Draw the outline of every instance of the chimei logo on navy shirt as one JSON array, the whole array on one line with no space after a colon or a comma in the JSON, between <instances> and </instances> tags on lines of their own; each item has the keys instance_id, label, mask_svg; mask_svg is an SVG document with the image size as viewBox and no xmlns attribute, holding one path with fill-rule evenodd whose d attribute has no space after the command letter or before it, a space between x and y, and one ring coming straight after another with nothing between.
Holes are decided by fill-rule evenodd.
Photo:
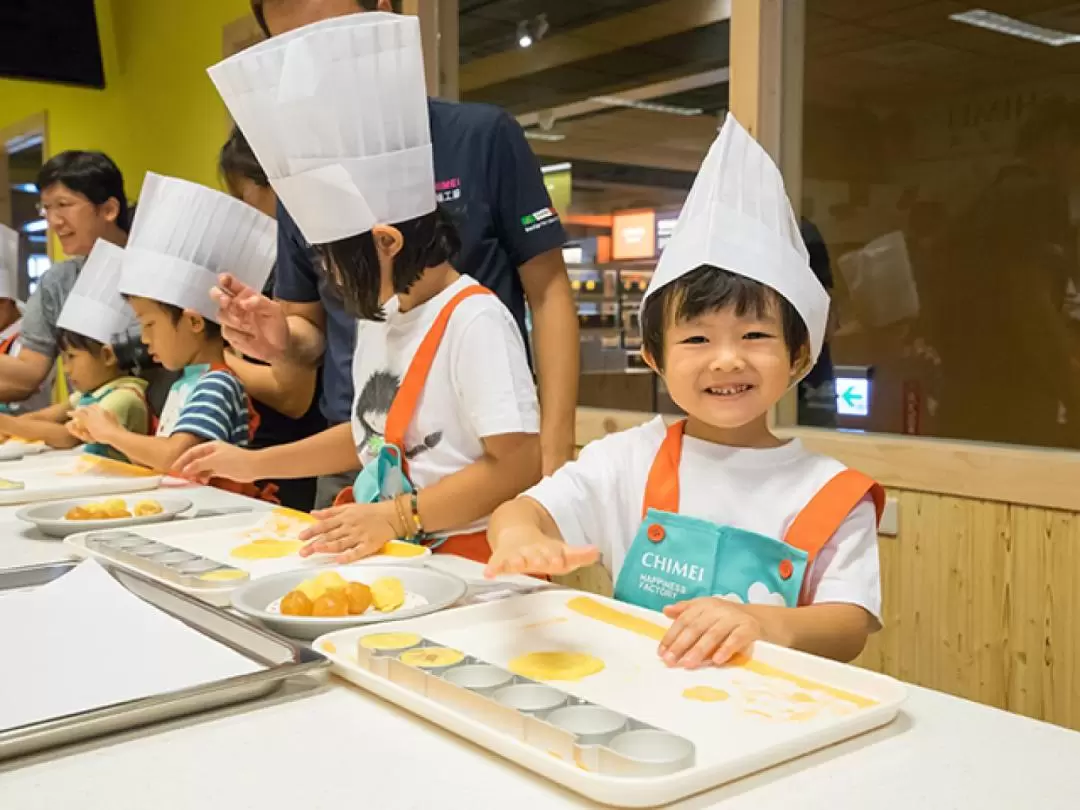
<instances>
[{"instance_id":1,"label":"chimei logo on navy shirt","mask_svg":"<svg viewBox=\"0 0 1080 810\"><path fill-rule=\"evenodd\" d=\"M448 180L436 182L435 187L437 200L440 204L447 203L460 199L462 193L461 188L461 182L460 178L452 178Z\"/></svg>"}]
</instances>

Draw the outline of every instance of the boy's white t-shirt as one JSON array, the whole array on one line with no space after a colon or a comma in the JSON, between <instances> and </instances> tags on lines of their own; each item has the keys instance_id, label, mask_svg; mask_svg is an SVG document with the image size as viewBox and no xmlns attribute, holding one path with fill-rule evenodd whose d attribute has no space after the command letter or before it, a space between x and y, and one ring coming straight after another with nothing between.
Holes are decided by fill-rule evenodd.
<instances>
[{"instance_id":1,"label":"boy's white t-shirt","mask_svg":"<svg viewBox=\"0 0 1080 810\"><path fill-rule=\"evenodd\" d=\"M797 439L775 449L739 449L684 436L679 478L679 513L782 540L795 518L821 488L845 467L833 459L807 451ZM642 520L642 504L649 471L667 432L663 419L659 417L644 425L608 436L585 447L578 460L564 467L526 493L548 510L568 545L594 545L601 550L603 564L616 580ZM862 606L880 622L881 612L880 579L875 508L869 496L858 504L814 561L804 584L804 593L812 603L848 603Z\"/></svg>"},{"instance_id":2,"label":"boy's white t-shirt","mask_svg":"<svg viewBox=\"0 0 1080 810\"><path fill-rule=\"evenodd\" d=\"M539 407L521 333L508 310L495 295L474 295L460 302L449 321L405 437L410 479L421 490L481 459L483 453L482 439L496 435L539 432ZM389 409L412 359L439 313L462 290L479 284L465 275L437 296L402 314L396 296L384 305L384 322L359 321L353 364L354 397L352 417L353 436L362 465L373 460L384 433ZM484 531L489 520L485 518L452 534Z\"/></svg>"}]
</instances>

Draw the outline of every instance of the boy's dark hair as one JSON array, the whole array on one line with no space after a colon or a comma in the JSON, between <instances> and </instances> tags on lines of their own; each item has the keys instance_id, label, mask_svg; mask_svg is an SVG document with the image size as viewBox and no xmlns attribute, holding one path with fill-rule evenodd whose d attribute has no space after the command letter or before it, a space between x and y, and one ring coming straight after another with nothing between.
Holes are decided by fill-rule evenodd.
<instances>
[{"instance_id":1,"label":"boy's dark hair","mask_svg":"<svg viewBox=\"0 0 1080 810\"><path fill-rule=\"evenodd\" d=\"M137 376L154 367L147 348L140 341L137 335L123 334L115 336L110 344L116 357L119 370L128 376ZM99 359L105 345L94 339L72 331L61 328L57 334L57 344L61 351L75 350L88 352Z\"/></svg>"},{"instance_id":2,"label":"boy's dark hair","mask_svg":"<svg viewBox=\"0 0 1080 810\"><path fill-rule=\"evenodd\" d=\"M792 304L769 287L756 281L710 265L702 265L665 286L645 302L640 315L643 347L653 359L660 371L664 370L665 348L664 334L671 323L692 319L707 313L734 307L737 316L752 314L756 317L765 317L773 306L778 307L784 340L793 366L804 347L808 345L809 337L806 325Z\"/></svg>"},{"instance_id":3,"label":"boy's dark hair","mask_svg":"<svg viewBox=\"0 0 1080 810\"><path fill-rule=\"evenodd\" d=\"M233 195L237 196L233 187L233 178L246 178L258 186L265 188L271 186L264 170L259 163L246 139L238 127L234 127L228 139L223 146L219 154L219 172L223 181Z\"/></svg>"},{"instance_id":4,"label":"boy's dark hair","mask_svg":"<svg viewBox=\"0 0 1080 810\"><path fill-rule=\"evenodd\" d=\"M253 15L263 33L268 37L272 36L266 24L263 6L265 0L251 0L251 7ZM358 8L365 11L373 11L377 10L377 0L355 0ZM401 13L400 0L391 0L391 7L394 12Z\"/></svg>"},{"instance_id":5,"label":"boy's dark hair","mask_svg":"<svg viewBox=\"0 0 1080 810\"><path fill-rule=\"evenodd\" d=\"M174 305L158 301L154 301L158 306L168 314L174 326L178 324L184 315L184 309ZM216 339L221 338L221 326L216 322L204 317L204 325L205 333L209 339Z\"/></svg>"},{"instance_id":6,"label":"boy's dark hair","mask_svg":"<svg viewBox=\"0 0 1080 810\"><path fill-rule=\"evenodd\" d=\"M329 285L335 290L350 314L363 320L382 321L385 315L379 303L381 278L378 253L372 231L319 247ZM461 244L457 230L449 215L441 207L428 214L394 225L401 233L404 241L402 249L393 259L393 290L399 294L408 292L426 269L456 260Z\"/></svg>"},{"instance_id":7,"label":"boy's dark hair","mask_svg":"<svg viewBox=\"0 0 1080 810\"><path fill-rule=\"evenodd\" d=\"M123 174L113 160L103 153L94 151L69 150L56 155L43 165L37 176L37 188L42 192L54 184L59 183L86 197L95 205L102 205L114 197L120 205L116 224L127 233L130 227L129 205L124 191Z\"/></svg>"}]
</instances>

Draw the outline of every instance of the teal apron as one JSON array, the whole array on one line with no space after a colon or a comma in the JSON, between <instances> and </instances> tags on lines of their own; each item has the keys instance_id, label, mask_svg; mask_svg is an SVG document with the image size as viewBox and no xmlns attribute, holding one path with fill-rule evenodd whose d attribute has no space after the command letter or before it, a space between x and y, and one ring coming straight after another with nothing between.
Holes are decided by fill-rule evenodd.
<instances>
[{"instance_id":1,"label":"teal apron","mask_svg":"<svg viewBox=\"0 0 1080 810\"><path fill-rule=\"evenodd\" d=\"M391 405L385 427L385 437L372 437L370 449L377 451L375 457L362 468L351 489L344 492L335 503L376 503L392 499L403 493L411 494L415 489L408 475L407 462L404 455L405 433L414 416L420 397L451 316L461 302L475 295L492 294L488 289L478 286L469 286L457 293L441 310L418 347ZM446 537L436 538L417 536L411 542L424 544L433 550L446 541ZM354 416L354 433L361 432Z\"/></svg>"},{"instance_id":2,"label":"teal apron","mask_svg":"<svg viewBox=\"0 0 1080 810\"><path fill-rule=\"evenodd\" d=\"M615 585L614 597L622 601L658 611L671 604L706 596L719 596L735 602L797 607L807 571L815 557L855 507L867 494L873 496L879 519L884 503L884 491L869 478L853 470L844 470L828 483L792 522L783 540L679 514L679 470L685 421L671 425L650 471L643 502L643 521L629 549Z\"/></svg>"}]
</instances>

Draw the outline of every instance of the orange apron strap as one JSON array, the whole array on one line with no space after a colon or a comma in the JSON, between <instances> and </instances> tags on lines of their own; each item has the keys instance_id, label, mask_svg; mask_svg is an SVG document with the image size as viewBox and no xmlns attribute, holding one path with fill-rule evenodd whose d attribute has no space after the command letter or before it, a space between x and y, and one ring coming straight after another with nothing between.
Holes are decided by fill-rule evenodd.
<instances>
[{"instance_id":1,"label":"orange apron strap","mask_svg":"<svg viewBox=\"0 0 1080 810\"><path fill-rule=\"evenodd\" d=\"M450 554L481 563L487 563L490 559L492 551L488 542L486 530L469 534L452 536L448 538L434 550L434 554Z\"/></svg>"},{"instance_id":2,"label":"orange apron strap","mask_svg":"<svg viewBox=\"0 0 1080 810\"><path fill-rule=\"evenodd\" d=\"M7 355L19 336L19 332L16 332L1 342L0 343L0 355Z\"/></svg>"},{"instance_id":3,"label":"orange apron strap","mask_svg":"<svg viewBox=\"0 0 1080 810\"><path fill-rule=\"evenodd\" d=\"M405 433L412 419L435 357L452 315L459 304L468 298L477 295L491 295L490 290L476 284L462 290L443 307L417 349L388 413L384 436L387 443L395 445L404 452ZM402 465L407 473L407 464L403 456Z\"/></svg>"},{"instance_id":4,"label":"orange apron strap","mask_svg":"<svg viewBox=\"0 0 1080 810\"><path fill-rule=\"evenodd\" d=\"M679 508L679 471L686 420L681 420L669 425L664 440L656 455L647 480L642 509L643 519L650 509L673 513L677 513Z\"/></svg>"},{"instance_id":5,"label":"orange apron strap","mask_svg":"<svg viewBox=\"0 0 1080 810\"><path fill-rule=\"evenodd\" d=\"M833 536L850 513L865 496L869 495L873 498L878 523L881 518L885 503L885 491L872 479L860 472L849 469L843 471L830 480L811 500L796 517L787 532L784 541L789 545L804 551L811 562Z\"/></svg>"}]
</instances>

